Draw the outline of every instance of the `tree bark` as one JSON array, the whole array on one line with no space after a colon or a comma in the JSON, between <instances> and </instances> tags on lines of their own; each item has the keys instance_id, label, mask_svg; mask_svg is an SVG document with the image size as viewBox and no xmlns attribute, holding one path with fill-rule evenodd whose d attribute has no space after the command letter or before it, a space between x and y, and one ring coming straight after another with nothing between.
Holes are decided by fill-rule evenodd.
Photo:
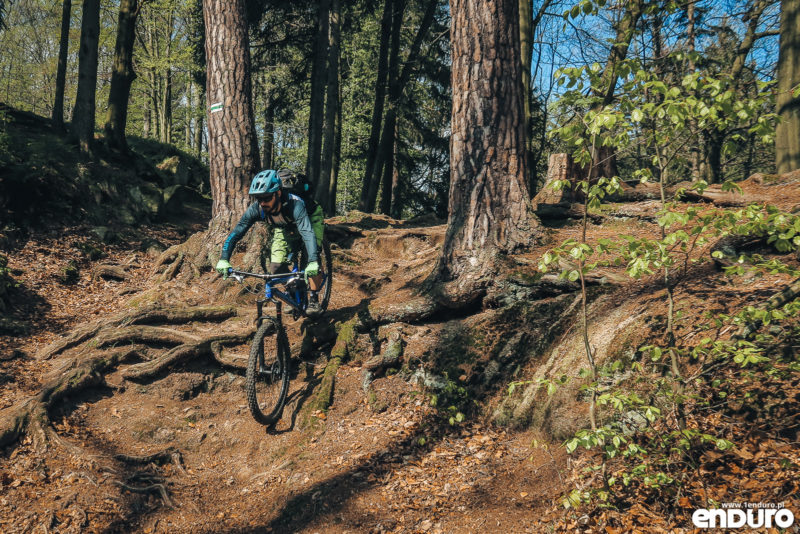
<instances>
[{"instance_id":1,"label":"tree bark","mask_svg":"<svg viewBox=\"0 0 800 534\"><path fill-rule=\"evenodd\" d=\"M104 126L107 146L112 149L127 152L127 144L125 132L127 121L128 105L131 85L137 76L133 68L133 51L135 36L135 28L140 6L138 0L121 0L119 12L117 33L111 79L106 122Z\"/></svg>"},{"instance_id":2,"label":"tree bark","mask_svg":"<svg viewBox=\"0 0 800 534\"><path fill-rule=\"evenodd\" d=\"M79 56L79 62L78 85L75 106L73 111L72 126L73 135L77 138L81 153L87 155L92 152L94 137L98 61L100 0L84 0L83 4Z\"/></svg>"},{"instance_id":3,"label":"tree bark","mask_svg":"<svg viewBox=\"0 0 800 534\"><path fill-rule=\"evenodd\" d=\"M334 143L333 159L331 173L329 189L329 197L331 200L331 211L330 216L336 216L336 203L338 184L338 176L340 167L342 138L342 117L341 94L341 82L339 85L340 95L339 93L340 104L337 108L336 123L336 133Z\"/></svg>"},{"instance_id":4,"label":"tree bark","mask_svg":"<svg viewBox=\"0 0 800 534\"><path fill-rule=\"evenodd\" d=\"M375 167L376 175L370 189L369 206L369 211L374 211L378 190L379 180L381 180L382 192L380 212L389 215L393 204L392 196L394 189L393 182L401 180L401 176L395 172L396 147L398 127L397 122L404 88L408 83L419 55L422 43L432 23L437 5L437 0L430 0L401 72L397 75L399 67L399 33L402 22L402 12L405 8L404 4L397 18L398 44L397 57L395 57L394 42L394 33L392 37L393 47L389 70L389 104L384 123L378 162Z\"/></svg>"},{"instance_id":5,"label":"tree bark","mask_svg":"<svg viewBox=\"0 0 800 534\"><path fill-rule=\"evenodd\" d=\"M373 109L370 134L367 147L367 159L365 172L358 209L365 212L372 211L368 208L370 195L370 187L373 182L376 171L375 167L378 155L381 127L385 100L388 69L389 37L391 33L393 6L394 0L385 0L381 24L381 37L378 58L378 66L375 90L375 99Z\"/></svg>"},{"instance_id":6,"label":"tree bark","mask_svg":"<svg viewBox=\"0 0 800 534\"><path fill-rule=\"evenodd\" d=\"M163 82L162 89L159 96L160 100L159 107L159 120L160 132L159 136L162 143L168 144L172 144L172 128L173 124L172 117L172 71L171 67L167 67Z\"/></svg>"},{"instance_id":7,"label":"tree bark","mask_svg":"<svg viewBox=\"0 0 800 534\"><path fill-rule=\"evenodd\" d=\"M389 144L393 142L393 135L389 133L394 131L394 121L396 117L396 110L392 105L397 101L393 97L399 86L399 63L400 31L402 27L403 14L405 9L405 0L393 0L390 42L389 63L387 75L388 105L384 119L378 152L373 174L369 184L364 183L368 190L367 200L364 211L371 212L375 211L379 188L381 184L383 167L387 159L387 156L391 149Z\"/></svg>"},{"instance_id":8,"label":"tree bark","mask_svg":"<svg viewBox=\"0 0 800 534\"><path fill-rule=\"evenodd\" d=\"M340 29L340 7L339 0L331 0L329 25L330 29L329 36L328 73L324 131L324 146L319 184L316 190L316 200L322 207L325 215L332 216L335 208L335 195L331 198L331 178L335 148L336 120L340 104L339 99L339 79Z\"/></svg>"},{"instance_id":9,"label":"tree bark","mask_svg":"<svg viewBox=\"0 0 800 534\"><path fill-rule=\"evenodd\" d=\"M318 8L318 21L314 60L312 68L307 160L306 165L306 174L314 185L318 187L320 176L320 169L322 145L322 136L324 105L326 90L329 31L329 22L330 0L320 0Z\"/></svg>"},{"instance_id":10,"label":"tree bark","mask_svg":"<svg viewBox=\"0 0 800 534\"><path fill-rule=\"evenodd\" d=\"M607 61L599 87L594 91L594 95L602 98L597 107L601 108L610 105L614 99L614 93L618 79L617 66L626 58L628 49L635 33L637 24L643 13L644 5L644 0L634 0L623 5L624 13L616 28L616 36ZM617 175L616 155L611 147L600 147L595 150L592 166L593 173L592 179L602 176L612 177Z\"/></svg>"},{"instance_id":11,"label":"tree bark","mask_svg":"<svg viewBox=\"0 0 800 534\"><path fill-rule=\"evenodd\" d=\"M212 241L221 240L248 205L248 184L257 170L259 159L251 98L250 53L244 0L203 0L206 35L207 79L206 98L208 113L208 144L211 190L213 199L212 208L212 218L209 228Z\"/></svg>"},{"instance_id":12,"label":"tree bark","mask_svg":"<svg viewBox=\"0 0 800 534\"><path fill-rule=\"evenodd\" d=\"M264 118L262 151L261 160L261 169L269 169L273 168L273 159L275 136L274 128L275 112L275 106L271 91L267 88L265 96Z\"/></svg>"},{"instance_id":13,"label":"tree bark","mask_svg":"<svg viewBox=\"0 0 800 534\"><path fill-rule=\"evenodd\" d=\"M758 0L749 5L749 10L743 17L743 21L747 23L747 28L740 44L736 51L731 67L727 74L732 82L731 86L734 91L738 90L747 57L760 36L757 30L762 14L771 4L773 0ZM713 127L704 131L706 141L708 141L704 147L705 155L704 178L709 183L720 183L723 179L722 156L722 148L727 132L717 130ZM793 24L797 25L796 17Z\"/></svg>"},{"instance_id":14,"label":"tree bark","mask_svg":"<svg viewBox=\"0 0 800 534\"><path fill-rule=\"evenodd\" d=\"M778 64L778 81L776 105L776 113L781 117L776 132L776 165L778 173L785 173L800 168L800 97L794 97L791 92L800 82L800 0L781 0L781 11L780 44Z\"/></svg>"},{"instance_id":15,"label":"tree bark","mask_svg":"<svg viewBox=\"0 0 800 534\"><path fill-rule=\"evenodd\" d=\"M481 298L498 268L499 255L512 253L533 244L538 233L538 223L532 213L527 188L527 172L518 17L518 0L500 0L496 2L472 2L468 0L451 0L452 94L452 134L450 142L451 172L448 225L442 252L434 275L445 286L440 297L445 305L456 306L467 304Z\"/></svg>"},{"instance_id":16,"label":"tree bark","mask_svg":"<svg viewBox=\"0 0 800 534\"><path fill-rule=\"evenodd\" d=\"M52 117L54 127L58 130L63 131L64 127L64 100L66 77L71 11L72 4L71 0L64 0L62 7L62 15L58 63L56 79L55 96Z\"/></svg>"}]
</instances>

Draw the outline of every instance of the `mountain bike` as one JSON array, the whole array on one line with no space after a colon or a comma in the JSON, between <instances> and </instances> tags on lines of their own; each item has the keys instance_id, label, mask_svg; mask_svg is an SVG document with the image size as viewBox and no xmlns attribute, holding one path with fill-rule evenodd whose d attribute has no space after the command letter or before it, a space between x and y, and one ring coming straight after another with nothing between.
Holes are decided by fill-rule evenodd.
<instances>
[{"instance_id":1,"label":"mountain bike","mask_svg":"<svg viewBox=\"0 0 800 534\"><path fill-rule=\"evenodd\" d=\"M265 425L272 425L280 419L288 391L291 369L288 337L282 321L284 303L288 306L294 319L307 316L308 290L304 271L298 270L298 261L294 261L292 272L275 274L252 273L233 269L228 269L228 275L242 284L247 276L265 281L263 298L256 298L257 315L255 335L251 345L246 374L246 391L249 408L256 421ZM332 264L328 242L323 242L320 258L322 285L319 291L320 305L323 311L327 309L331 293L332 277ZM271 301L275 306L275 316L265 315L263 305Z\"/></svg>"}]
</instances>

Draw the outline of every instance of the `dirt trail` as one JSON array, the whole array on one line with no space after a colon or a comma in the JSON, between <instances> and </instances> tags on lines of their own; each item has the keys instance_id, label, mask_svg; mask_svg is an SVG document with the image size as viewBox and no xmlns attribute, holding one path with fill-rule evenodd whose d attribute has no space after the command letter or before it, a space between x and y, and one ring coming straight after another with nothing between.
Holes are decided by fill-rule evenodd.
<instances>
[{"instance_id":1,"label":"dirt trail","mask_svg":"<svg viewBox=\"0 0 800 534\"><path fill-rule=\"evenodd\" d=\"M254 422L246 406L243 369L222 366L204 357L148 380L124 380L124 365L107 375L105 384L64 400L50 417L58 437L43 448L29 435L0 460L0 530L9 532L472 532L492 527L511 532L533 531L541 509L563 492L559 471L564 465L563 453L531 447L536 436L529 432L515 433L493 427L476 415L463 424L449 425L431 405L431 391L397 373L377 377L367 395L361 360L339 367L330 411L314 413L304 428L301 411L321 382L328 349L299 364L282 420L271 430ZM85 323L116 312L148 291L153 258L140 250L135 238L104 248L109 254L98 263L124 265L126 281L92 276L88 259L81 260L79 281L69 286L56 280L66 263L77 255L74 242L85 241L85 227L52 234L36 234L9 259L27 296L20 314L32 318L30 336L2 338L3 364L0 407L7 408L34 393L69 360L88 348L79 345L45 361L34 358L44 347ZM359 226L338 218L339 245L334 247L336 279L327 322L348 319L363 302L405 302L430 269L445 227L396 225L380 219ZM177 278L161 293L176 304L207 305L224 283L210 272L189 284ZM405 327L411 330L405 358L419 360L436 346L443 321ZM239 299L240 316L216 323L195 323L177 327L184 332L222 333L245 326L255 317L251 298ZM167 245L181 241L194 228L145 229ZM226 348L229 359L246 358L246 346ZM301 324L289 321L290 341L299 340ZM167 450L163 458L140 463L131 460ZM369 336L361 336L358 342L370 345Z\"/></svg>"},{"instance_id":2,"label":"dirt trail","mask_svg":"<svg viewBox=\"0 0 800 534\"><path fill-rule=\"evenodd\" d=\"M559 499L580 483L580 469L592 462L589 454L568 462L562 446L543 434L490 424L505 399L508 380L531 378L543 361L537 351L547 349L548 362L566 365L574 324L557 325L559 317L568 319L575 293L553 280L541 295L531 283L538 258L548 245L518 257L506 288L516 301L507 305L508 295L489 295L486 309L421 316L407 313L419 299L415 291L430 271L444 236L444 226L430 219L406 222L353 214L328 221L335 267L334 290L329 310L317 325L340 328L360 311L404 314L406 320L357 333L348 343L349 359L335 369L332 405L328 410L308 410L326 383L325 370L337 348L327 341L297 360L288 403L279 423L269 430L253 421L246 404L244 370L248 344L225 347L225 365L203 354L142 380L123 377L135 361L124 361L93 387L60 401L49 414L53 432L48 440L32 431L0 455L0 532L141 532L145 533L314 532L544 532L587 525L588 517L562 511ZM45 359L36 359L45 347L89 322L156 301L164 305L215 306L223 296L236 305L237 315L170 326L175 336L210 336L251 329L255 313L252 295L245 292L232 300L234 284L210 272L160 283L152 268L157 254L142 251L144 237L159 239L165 246L180 243L205 224L199 220L192 226L154 226L103 247L109 256L91 262L78 245L87 241L86 227L34 234L9 257L9 265L20 284L12 317L30 321L29 335L0 337L0 410L6 410L37 393L50 378L64 375L67 366L95 350L90 340ZM787 278L781 275L748 281L734 288L710 265L700 266L678 293L690 318L678 325L677 336L690 339L703 313L764 302ZM595 279L597 315L608 321L633 325L637 335L659 328L657 314L663 300L647 281L626 282L621 267L603 270ZM643 202L604 214L602 224L590 224L591 239L622 234L656 235L653 203ZM552 413L546 427L552 435L570 434L586 415L578 391L566 389L538 407ZM450 370L445 389L471 407L462 423L430 384L430 368ZM404 341L402 360L366 380L371 360L399 334ZM599 333L596 344L618 352L635 349L637 339L619 337L613 327ZM547 229L551 244L579 236L578 225ZM75 257L81 272L72 286L59 282L64 266ZM98 275L97 263L111 264L125 271L124 281ZM305 324L286 319L291 343L298 349ZM641 315L644 322L615 320L611 308ZM582 364L569 364L575 374ZM534 355L527 361L514 354Z\"/></svg>"}]
</instances>

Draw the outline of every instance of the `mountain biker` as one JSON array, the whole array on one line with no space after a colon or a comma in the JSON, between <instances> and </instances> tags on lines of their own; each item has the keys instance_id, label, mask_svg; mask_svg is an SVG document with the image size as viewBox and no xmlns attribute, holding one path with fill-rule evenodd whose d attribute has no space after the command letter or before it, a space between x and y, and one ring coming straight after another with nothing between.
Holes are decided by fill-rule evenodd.
<instances>
[{"instance_id":1,"label":"mountain biker","mask_svg":"<svg viewBox=\"0 0 800 534\"><path fill-rule=\"evenodd\" d=\"M318 259L324 231L323 212L321 207L311 199L304 200L299 196L283 189L283 180L293 176L293 172L286 169L278 170L267 169L257 173L251 183L249 194L255 201L250 205L224 243L220 259L214 268L225 277L230 266L229 261L236 244L256 221L261 221L274 228L269 269L270 275L288 271L287 256L290 250L294 253L299 250L300 240L304 244L308 257L308 262L305 268L309 287L309 300L306 312L311 318L321 314L318 293L323 281L319 271Z\"/></svg>"}]
</instances>

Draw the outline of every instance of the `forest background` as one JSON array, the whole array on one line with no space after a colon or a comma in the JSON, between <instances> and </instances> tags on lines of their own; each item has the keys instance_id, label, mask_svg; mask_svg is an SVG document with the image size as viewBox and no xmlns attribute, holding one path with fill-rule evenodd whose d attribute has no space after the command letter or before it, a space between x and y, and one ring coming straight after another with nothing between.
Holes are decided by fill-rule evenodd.
<instances>
[{"instance_id":1,"label":"forest background","mask_svg":"<svg viewBox=\"0 0 800 534\"><path fill-rule=\"evenodd\" d=\"M248 1L253 104L261 167L304 169L318 182L323 174L336 202L325 205L329 215L357 209L408 217L430 212L446 218L449 176L450 86L449 5L434 1L286 2ZM770 172L774 169L775 85L778 57L779 2L690 2L578 3L546 0L542 2L520 2L521 42L528 122L529 192L533 197L545 180L548 156L555 152L571 152L577 147L559 129L599 102L624 108L624 100L660 101L664 96L636 76L647 73L663 83L680 87L683 77L692 73L703 85L683 88L706 108L669 142L682 148L672 162L674 180L704 180L711 183L744 178L757 171ZM99 7L97 102L92 124L106 124L120 8L134 14L132 77L125 134L171 144L207 160L204 38L201 2L195 0L101 1ZM82 7L69 1L20 0L3 5L4 27L0 35L1 97L11 107L47 116L74 117ZM670 117L643 117L624 132L625 148L616 155L616 170L625 179L635 179L634 171L655 167L648 152L647 135Z\"/></svg>"}]
</instances>

